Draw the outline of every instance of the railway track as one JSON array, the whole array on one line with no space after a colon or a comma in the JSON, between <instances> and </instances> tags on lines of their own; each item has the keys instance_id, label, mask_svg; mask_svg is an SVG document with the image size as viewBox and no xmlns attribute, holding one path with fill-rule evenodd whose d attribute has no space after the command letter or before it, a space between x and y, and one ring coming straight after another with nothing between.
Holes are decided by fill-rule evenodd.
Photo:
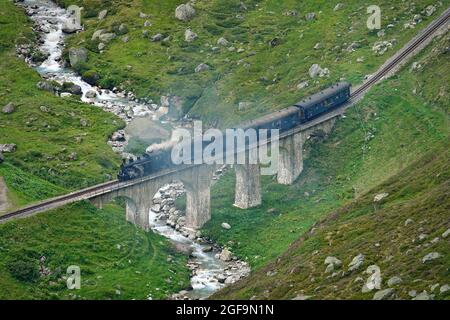
<instances>
[{"instance_id":1,"label":"railway track","mask_svg":"<svg viewBox=\"0 0 450 320\"><path fill-rule=\"evenodd\" d=\"M0 223L16 218L28 216L40 212L78 201L88 199L106 193L114 191L127 186L137 184L164 175L193 167L194 165L190 165L175 169L162 171L156 174L128 182L120 182L116 180L105 183L40 202L0 216ZM360 86L353 91L350 96L350 104L359 98L369 89L398 66L407 57L440 28L450 20L450 8L448 8L438 19L434 21L412 40L376 73ZM292 129L280 135L281 138L304 130L316 124L327 120L343 113L348 106L343 106L330 114L312 121L313 123L307 126L302 125L295 129Z\"/></svg>"}]
</instances>

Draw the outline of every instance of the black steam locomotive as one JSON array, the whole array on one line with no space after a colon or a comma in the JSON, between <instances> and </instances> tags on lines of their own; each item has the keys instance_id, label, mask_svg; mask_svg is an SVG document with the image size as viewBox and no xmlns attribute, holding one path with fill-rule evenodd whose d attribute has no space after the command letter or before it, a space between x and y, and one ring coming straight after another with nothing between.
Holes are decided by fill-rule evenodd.
<instances>
[{"instance_id":1,"label":"black steam locomotive","mask_svg":"<svg viewBox=\"0 0 450 320\"><path fill-rule=\"evenodd\" d=\"M244 129L252 128L257 130L262 129L279 129L281 133L320 116L335 109L344 103L349 99L351 85L347 82L340 82L320 92L310 96L291 106L282 110L274 112L254 120L242 124L238 127ZM125 181L145 176L155 172L175 166L172 162L171 157L172 146L169 144L147 155L147 153L135 160L124 161L121 166L118 176L119 181Z\"/></svg>"}]
</instances>

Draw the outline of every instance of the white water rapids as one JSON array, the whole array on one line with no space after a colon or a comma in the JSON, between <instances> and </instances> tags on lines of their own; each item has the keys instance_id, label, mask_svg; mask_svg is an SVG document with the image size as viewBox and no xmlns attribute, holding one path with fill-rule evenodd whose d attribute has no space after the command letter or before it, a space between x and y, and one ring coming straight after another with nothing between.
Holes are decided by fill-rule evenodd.
<instances>
[{"instance_id":1,"label":"white water rapids","mask_svg":"<svg viewBox=\"0 0 450 320\"><path fill-rule=\"evenodd\" d=\"M50 56L40 65L33 65L43 78L61 83L66 82L71 82L81 87L83 93L81 98L83 102L101 107L105 110L116 114L118 109L132 110L134 115L140 116L147 115L158 117L149 105L136 103L122 94L94 87L84 81L72 70L63 66L62 61L62 55L65 35L62 30L65 22L69 17L68 12L49 0L26 0L18 4L28 11L30 18L39 28L40 43L39 49ZM192 299L204 299L225 285L217 280L219 276L233 277L242 272L233 262L225 262L217 258L217 251L203 252L206 245L190 239L166 224L165 220L152 211L150 211L151 226L153 231L176 242L190 246L193 251L190 263L197 266L191 278L192 291L184 292L183 296ZM90 91L97 91L97 98L87 98L86 93Z\"/></svg>"}]
</instances>

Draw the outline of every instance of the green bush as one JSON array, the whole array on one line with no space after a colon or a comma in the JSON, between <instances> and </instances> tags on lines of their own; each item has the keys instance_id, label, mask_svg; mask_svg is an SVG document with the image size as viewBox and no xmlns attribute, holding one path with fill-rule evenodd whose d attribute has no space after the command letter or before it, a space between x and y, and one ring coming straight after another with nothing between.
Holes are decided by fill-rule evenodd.
<instances>
[{"instance_id":1,"label":"green bush","mask_svg":"<svg viewBox=\"0 0 450 320\"><path fill-rule=\"evenodd\" d=\"M15 257L8 262L6 266L11 275L15 278L20 281L27 282L35 282L39 277L39 267L36 259L34 259L22 254Z\"/></svg>"}]
</instances>

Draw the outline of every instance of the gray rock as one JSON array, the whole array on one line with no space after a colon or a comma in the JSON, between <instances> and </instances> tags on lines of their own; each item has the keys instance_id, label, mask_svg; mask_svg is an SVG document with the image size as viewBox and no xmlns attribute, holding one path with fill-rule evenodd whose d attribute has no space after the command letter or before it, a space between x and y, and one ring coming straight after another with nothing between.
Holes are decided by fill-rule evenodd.
<instances>
[{"instance_id":1,"label":"gray rock","mask_svg":"<svg viewBox=\"0 0 450 320\"><path fill-rule=\"evenodd\" d=\"M2 109L2 112L6 114L10 114L14 112L16 108L15 106L16 105L11 102L9 102L9 103L5 105Z\"/></svg>"},{"instance_id":2,"label":"gray rock","mask_svg":"<svg viewBox=\"0 0 450 320\"><path fill-rule=\"evenodd\" d=\"M112 40L116 38L116 34L114 33L103 33L98 36L99 41L103 42L104 43L108 43Z\"/></svg>"},{"instance_id":3,"label":"gray rock","mask_svg":"<svg viewBox=\"0 0 450 320\"><path fill-rule=\"evenodd\" d=\"M101 51L105 49L106 45L105 44L101 42L101 43L98 44L98 50Z\"/></svg>"},{"instance_id":4,"label":"gray rock","mask_svg":"<svg viewBox=\"0 0 450 320\"><path fill-rule=\"evenodd\" d=\"M395 276L391 277L387 282L387 285L390 287L394 286L401 283L402 281L402 279L401 278L397 276Z\"/></svg>"},{"instance_id":5,"label":"gray rock","mask_svg":"<svg viewBox=\"0 0 450 320\"><path fill-rule=\"evenodd\" d=\"M82 30L82 28L80 24L74 23L70 20L72 19L67 19L62 28L62 30L64 33L71 34L76 32L80 30Z\"/></svg>"},{"instance_id":6,"label":"gray rock","mask_svg":"<svg viewBox=\"0 0 450 320\"><path fill-rule=\"evenodd\" d=\"M450 290L450 286L447 284L441 286L439 292L440 290L441 295L442 294Z\"/></svg>"},{"instance_id":7,"label":"gray rock","mask_svg":"<svg viewBox=\"0 0 450 320\"><path fill-rule=\"evenodd\" d=\"M0 152L3 153L12 153L16 151L17 147L17 145L12 143L13 144L0 144Z\"/></svg>"},{"instance_id":8,"label":"gray rock","mask_svg":"<svg viewBox=\"0 0 450 320\"><path fill-rule=\"evenodd\" d=\"M106 16L108 14L108 10L104 9L105 10L101 10L98 15L98 19L100 20L103 20Z\"/></svg>"},{"instance_id":9,"label":"gray rock","mask_svg":"<svg viewBox=\"0 0 450 320\"><path fill-rule=\"evenodd\" d=\"M210 66L204 63L202 63L198 65L195 69L195 73L198 73L206 71L210 69Z\"/></svg>"},{"instance_id":10,"label":"gray rock","mask_svg":"<svg viewBox=\"0 0 450 320\"><path fill-rule=\"evenodd\" d=\"M373 201L374 202L379 202L386 198L388 195L389 197L389 193L381 193L376 195L375 194Z\"/></svg>"},{"instance_id":11,"label":"gray rock","mask_svg":"<svg viewBox=\"0 0 450 320\"><path fill-rule=\"evenodd\" d=\"M297 85L297 89L300 90L305 88L309 86L309 82L307 81L303 81L301 82Z\"/></svg>"},{"instance_id":12,"label":"gray rock","mask_svg":"<svg viewBox=\"0 0 450 320\"><path fill-rule=\"evenodd\" d=\"M408 218L405 222L404 225L404 226L408 226L410 224L414 222L413 220Z\"/></svg>"},{"instance_id":13,"label":"gray rock","mask_svg":"<svg viewBox=\"0 0 450 320\"><path fill-rule=\"evenodd\" d=\"M120 35L123 35L128 33L128 31L129 31L127 26L124 23L120 24L120 25L117 32L119 36Z\"/></svg>"},{"instance_id":14,"label":"gray rock","mask_svg":"<svg viewBox=\"0 0 450 320\"><path fill-rule=\"evenodd\" d=\"M425 11L427 16L430 16L434 14L436 10L436 7L434 5L430 5L426 7Z\"/></svg>"},{"instance_id":15,"label":"gray rock","mask_svg":"<svg viewBox=\"0 0 450 320\"><path fill-rule=\"evenodd\" d=\"M175 11L175 16L177 19L185 22L190 20L195 16L196 12L194 8L188 3L189 4L182 4L177 7Z\"/></svg>"},{"instance_id":16,"label":"gray rock","mask_svg":"<svg viewBox=\"0 0 450 320\"><path fill-rule=\"evenodd\" d=\"M448 229L442 234L442 238L446 238L450 233L450 228Z\"/></svg>"},{"instance_id":17,"label":"gray rock","mask_svg":"<svg viewBox=\"0 0 450 320\"><path fill-rule=\"evenodd\" d=\"M157 34L151 37L151 41L154 42L158 42L162 40L163 39L163 35L160 33Z\"/></svg>"},{"instance_id":18,"label":"gray rock","mask_svg":"<svg viewBox=\"0 0 450 320\"><path fill-rule=\"evenodd\" d=\"M219 256L219 259L226 262L231 261L232 257L232 253L226 248L224 249L223 249Z\"/></svg>"},{"instance_id":19,"label":"gray rock","mask_svg":"<svg viewBox=\"0 0 450 320\"><path fill-rule=\"evenodd\" d=\"M329 75L329 69L327 68L322 69L318 64L314 64L310 67L309 72L309 74L312 79L316 78L317 76L322 77Z\"/></svg>"},{"instance_id":20,"label":"gray rock","mask_svg":"<svg viewBox=\"0 0 450 320\"><path fill-rule=\"evenodd\" d=\"M231 227L228 223L224 222L221 224L221 226L222 228L227 230L231 229Z\"/></svg>"},{"instance_id":21,"label":"gray rock","mask_svg":"<svg viewBox=\"0 0 450 320\"><path fill-rule=\"evenodd\" d=\"M413 300L430 300L432 299L430 295L426 292L428 291L424 291L422 292L412 299Z\"/></svg>"},{"instance_id":22,"label":"gray rock","mask_svg":"<svg viewBox=\"0 0 450 320\"><path fill-rule=\"evenodd\" d=\"M152 26L152 23L148 20L147 19L144 23L144 27L147 27Z\"/></svg>"},{"instance_id":23,"label":"gray rock","mask_svg":"<svg viewBox=\"0 0 450 320\"><path fill-rule=\"evenodd\" d=\"M336 5L333 10L335 12L343 8L345 6L341 3L340 3L336 4Z\"/></svg>"},{"instance_id":24,"label":"gray rock","mask_svg":"<svg viewBox=\"0 0 450 320\"><path fill-rule=\"evenodd\" d=\"M338 268L342 265L342 261L332 256L328 256L323 263L327 265L325 272L325 273L329 273L333 272L336 268Z\"/></svg>"},{"instance_id":25,"label":"gray rock","mask_svg":"<svg viewBox=\"0 0 450 320\"><path fill-rule=\"evenodd\" d=\"M210 252L214 249L213 248L212 246L207 246L203 248L202 247L202 252L206 252L204 253L209 252Z\"/></svg>"},{"instance_id":26,"label":"gray rock","mask_svg":"<svg viewBox=\"0 0 450 320\"><path fill-rule=\"evenodd\" d=\"M123 38L122 36L122 41L125 43L129 42L129 37L128 36L124 36Z\"/></svg>"},{"instance_id":27,"label":"gray rock","mask_svg":"<svg viewBox=\"0 0 450 320\"><path fill-rule=\"evenodd\" d=\"M305 19L308 21L314 20L316 18L316 14L314 12L310 12L312 13L309 13L305 15Z\"/></svg>"},{"instance_id":28,"label":"gray rock","mask_svg":"<svg viewBox=\"0 0 450 320\"><path fill-rule=\"evenodd\" d=\"M290 300L307 300L311 298L313 296L310 296L301 294L299 295L298 295L292 299Z\"/></svg>"},{"instance_id":29,"label":"gray rock","mask_svg":"<svg viewBox=\"0 0 450 320\"><path fill-rule=\"evenodd\" d=\"M93 90L88 90L90 91L86 92L85 97L89 99L92 99L97 97L97 92Z\"/></svg>"},{"instance_id":30,"label":"gray rock","mask_svg":"<svg viewBox=\"0 0 450 320\"><path fill-rule=\"evenodd\" d=\"M223 37L219 38L217 41L217 45L223 46L227 47L229 45L229 41L228 41Z\"/></svg>"},{"instance_id":31,"label":"gray rock","mask_svg":"<svg viewBox=\"0 0 450 320\"><path fill-rule=\"evenodd\" d=\"M372 300L388 300L393 298L395 293L394 289L390 288L387 289L381 290L380 290L375 293Z\"/></svg>"},{"instance_id":32,"label":"gray rock","mask_svg":"<svg viewBox=\"0 0 450 320\"><path fill-rule=\"evenodd\" d=\"M103 29L98 29L100 30L96 30L93 34L91 38L92 41L94 41L98 39L100 35L104 33L106 31Z\"/></svg>"},{"instance_id":33,"label":"gray rock","mask_svg":"<svg viewBox=\"0 0 450 320\"><path fill-rule=\"evenodd\" d=\"M185 32L185 41L187 42L191 42L198 38L198 35L191 30L192 29L187 29Z\"/></svg>"},{"instance_id":34,"label":"gray rock","mask_svg":"<svg viewBox=\"0 0 450 320\"><path fill-rule=\"evenodd\" d=\"M86 48L70 48L69 51L69 57L70 65L73 67L80 63L83 63L87 61L88 57L88 52Z\"/></svg>"},{"instance_id":35,"label":"gray rock","mask_svg":"<svg viewBox=\"0 0 450 320\"><path fill-rule=\"evenodd\" d=\"M417 295L417 291L415 290L410 290L408 293L409 296L412 297L416 297Z\"/></svg>"},{"instance_id":36,"label":"gray rock","mask_svg":"<svg viewBox=\"0 0 450 320\"><path fill-rule=\"evenodd\" d=\"M426 262L432 261L441 257L441 255L437 252L432 252L428 254L423 257L422 262L424 263L428 263Z\"/></svg>"},{"instance_id":37,"label":"gray rock","mask_svg":"<svg viewBox=\"0 0 450 320\"><path fill-rule=\"evenodd\" d=\"M55 88L50 82L46 81L39 81L36 86L37 86L38 89L48 91L53 93L55 92Z\"/></svg>"},{"instance_id":38,"label":"gray rock","mask_svg":"<svg viewBox=\"0 0 450 320\"><path fill-rule=\"evenodd\" d=\"M142 12L140 12L139 15L139 17L143 19L148 18L148 15Z\"/></svg>"},{"instance_id":39,"label":"gray rock","mask_svg":"<svg viewBox=\"0 0 450 320\"><path fill-rule=\"evenodd\" d=\"M348 266L348 271L351 272L360 268L364 261L365 257L363 254L358 254L358 255L354 257Z\"/></svg>"}]
</instances>

